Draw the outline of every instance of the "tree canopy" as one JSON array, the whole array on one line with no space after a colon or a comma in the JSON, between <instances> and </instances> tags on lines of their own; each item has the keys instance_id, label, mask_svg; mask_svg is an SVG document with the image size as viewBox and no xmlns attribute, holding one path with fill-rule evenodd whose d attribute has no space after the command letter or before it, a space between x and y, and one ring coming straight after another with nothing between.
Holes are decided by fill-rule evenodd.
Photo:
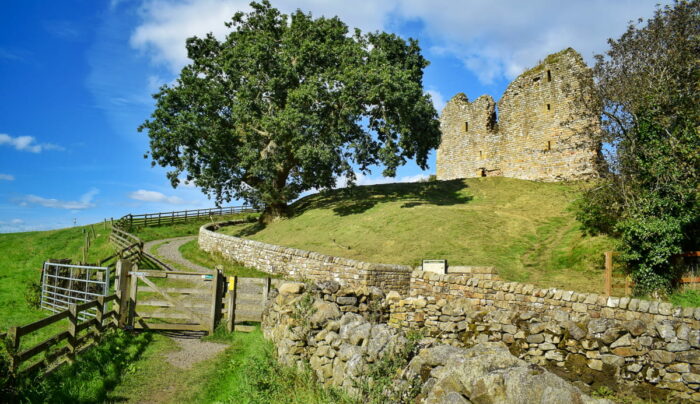
<instances>
[{"instance_id":1,"label":"tree canopy","mask_svg":"<svg viewBox=\"0 0 700 404\"><path fill-rule=\"evenodd\" d=\"M177 186L182 174L219 203L235 198L266 205L267 218L286 214L288 204L306 190L332 188L340 176L353 181L355 169L367 174L373 165L381 165L385 176L394 176L398 167L414 157L421 168L426 168L428 153L438 146L440 132L435 109L422 87L423 69L429 64L422 56L417 41L382 32L362 34L358 29L353 32L338 18L315 18L298 10L289 16L281 13L266 0L252 5L251 13L236 13L227 25L231 30L222 42L211 35L189 38L186 45L191 63L183 68L176 82L155 94L156 110L138 129L148 131L152 164L173 168L167 174L173 186Z\"/></svg>"},{"instance_id":2,"label":"tree canopy","mask_svg":"<svg viewBox=\"0 0 700 404\"><path fill-rule=\"evenodd\" d=\"M603 125L612 151L609 156L610 170L602 182L587 192L578 216L589 229L615 234L622 240L622 257L632 270L638 293L648 293L670 288L677 277L673 256L681 252L700 250L700 137L698 133L700 122L700 1L681 1L657 10L651 19L630 24L626 32L617 40L609 40L610 49L603 55L598 55L594 73L603 109Z\"/></svg>"}]
</instances>

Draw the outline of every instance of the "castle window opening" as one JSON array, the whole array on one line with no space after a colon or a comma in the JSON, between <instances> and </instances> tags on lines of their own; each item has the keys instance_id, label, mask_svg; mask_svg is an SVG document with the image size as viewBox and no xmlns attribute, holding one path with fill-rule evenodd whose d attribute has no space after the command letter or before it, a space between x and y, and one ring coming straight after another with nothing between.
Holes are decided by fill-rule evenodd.
<instances>
[{"instance_id":1,"label":"castle window opening","mask_svg":"<svg viewBox=\"0 0 700 404\"><path fill-rule=\"evenodd\" d=\"M483 158L483 154L482 151L479 151L479 157L482 158Z\"/></svg>"},{"instance_id":2,"label":"castle window opening","mask_svg":"<svg viewBox=\"0 0 700 404\"><path fill-rule=\"evenodd\" d=\"M550 111L551 109L551 105L550 104L546 104L547 110Z\"/></svg>"},{"instance_id":3,"label":"castle window opening","mask_svg":"<svg viewBox=\"0 0 700 404\"><path fill-rule=\"evenodd\" d=\"M465 122L465 132L467 132L469 128L469 126L468 122Z\"/></svg>"},{"instance_id":4,"label":"castle window opening","mask_svg":"<svg viewBox=\"0 0 700 404\"><path fill-rule=\"evenodd\" d=\"M549 151L551 150L551 141L547 141L547 146L546 150Z\"/></svg>"},{"instance_id":5,"label":"castle window opening","mask_svg":"<svg viewBox=\"0 0 700 404\"><path fill-rule=\"evenodd\" d=\"M551 82L551 71L549 70L547 70L547 82Z\"/></svg>"}]
</instances>

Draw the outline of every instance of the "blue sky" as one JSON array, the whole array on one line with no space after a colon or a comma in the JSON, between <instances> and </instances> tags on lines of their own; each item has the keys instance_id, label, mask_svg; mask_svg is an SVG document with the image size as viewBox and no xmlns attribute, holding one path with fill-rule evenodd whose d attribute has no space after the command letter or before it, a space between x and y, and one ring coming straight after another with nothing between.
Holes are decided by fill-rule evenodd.
<instances>
[{"instance_id":1,"label":"blue sky","mask_svg":"<svg viewBox=\"0 0 700 404\"><path fill-rule=\"evenodd\" d=\"M214 204L194 187L171 188L162 168L153 168L143 156L148 148L147 135L135 130L153 111L152 93L162 84L171 82L187 61L183 42L187 37L211 32L220 37L226 33L224 22L237 10L247 10L247 1L234 0L2 0L0 12L0 232L48 229L90 223L131 213L210 207ZM426 70L424 84L439 109L454 93L465 92L471 100L487 93L498 99L510 80L548 54L570 46L580 51L590 65L593 54L606 50L605 39L621 35L628 21L651 15L658 0L572 0L565 2L553 0L431 0L356 0L352 1L280 0L272 4L286 12L299 8L317 15L338 16L348 24L366 30L383 30L417 38L431 64ZM422 172L412 163L400 169L396 179L382 179L377 168L372 175L359 177L360 184L413 180L434 172L434 153L428 171Z\"/></svg>"}]
</instances>

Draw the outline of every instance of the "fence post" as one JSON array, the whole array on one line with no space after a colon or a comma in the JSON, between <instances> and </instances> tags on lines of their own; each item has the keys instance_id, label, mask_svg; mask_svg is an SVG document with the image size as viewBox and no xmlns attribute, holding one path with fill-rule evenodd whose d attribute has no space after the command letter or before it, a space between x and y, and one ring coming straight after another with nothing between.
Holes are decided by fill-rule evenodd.
<instances>
[{"instance_id":1,"label":"fence post","mask_svg":"<svg viewBox=\"0 0 700 404\"><path fill-rule=\"evenodd\" d=\"M604 284L604 291L606 296L611 296L612 292L612 282L613 262L612 258L614 253L611 251L607 251L604 253L605 257L605 261Z\"/></svg>"},{"instance_id":2,"label":"fence post","mask_svg":"<svg viewBox=\"0 0 700 404\"><path fill-rule=\"evenodd\" d=\"M68 354L67 356L70 363L74 362L75 355L77 348L77 328L78 324L77 305L73 303L69 305L69 321L70 323L68 329L69 334L68 341Z\"/></svg>"},{"instance_id":3,"label":"fence post","mask_svg":"<svg viewBox=\"0 0 700 404\"><path fill-rule=\"evenodd\" d=\"M233 332L235 328L236 297L237 281L237 276L229 277L228 288L228 298L226 306L228 310L227 313L227 332Z\"/></svg>"},{"instance_id":4,"label":"fence post","mask_svg":"<svg viewBox=\"0 0 700 404\"><path fill-rule=\"evenodd\" d=\"M135 311L137 302L138 277L135 275L131 275L131 280L129 290L129 316L128 322L129 326L133 327L136 313ZM133 269L134 271L138 270L138 267L134 265Z\"/></svg>"},{"instance_id":5,"label":"fence post","mask_svg":"<svg viewBox=\"0 0 700 404\"><path fill-rule=\"evenodd\" d=\"M103 331L103 321L104 311L105 307L104 296L97 296L98 305L97 310L95 317L96 322L97 320L96 331L96 340L99 341L101 340Z\"/></svg>"},{"instance_id":6,"label":"fence post","mask_svg":"<svg viewBox=\"0 0 700 404\"><path fill-rule=\"evenodd\" d=\"M270 279L269 277L264 279L263 289L262 300L263 308L266 303L268 298L268 297L271 285L271 277Z\"/></svg>"},{"instance_id":7,"label":"fence post","mask_svg":"<svg viewBox=\"0 0 700 404\"><path fill-rule=\"evenodd\" d=\"M211 313L209 331L210 335L214 333L221 311L222 289L222 273L220 270L216 270L214 276L214 281L212 285L212 298Z\"/></svg>"},{"instance_id":8,"label":"fence post","mask_svg":"<svg viewBox=\"0 0 700 404\"><path fill-rule=\"evenodd\" d=\"M119 300L118 299L119 304L118 327L123 328L126 324L128 320L128 307L129 285L128 279L129 275L129 270L131 269L131 265L127 260L119 259L116 264L116 271L119 275L119 286L118 290Z\"/></svg>"},{"instance_id":9,"label":"fence post","mask_svg":"<svg viewBox=\"0 0 700 404\"><path fill-rule=\"evenodd\" d=\"M18 352L20 345L20 338L18 332L18 327L10 327L6 337L9 341L9 345L8 347L10 351L10 367L12 372L15 373L19 367L19 363Z\"/></svg>"}]
</instances>

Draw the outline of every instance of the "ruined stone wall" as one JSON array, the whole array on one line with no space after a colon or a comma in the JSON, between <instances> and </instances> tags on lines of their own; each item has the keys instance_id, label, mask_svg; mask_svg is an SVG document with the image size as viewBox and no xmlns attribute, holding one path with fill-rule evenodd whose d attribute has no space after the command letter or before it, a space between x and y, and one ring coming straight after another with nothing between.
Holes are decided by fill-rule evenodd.
<instances>
[{"instance_id":1,"label":"ruined stone wall","mask_svg":"<svg viewBox=\"0 0 700 404\"><path fill-rule=\"evenodd\" d=\"M334 280L344 284L348 284L379 287L387 291L394 290L407 294L412 268L408 266L400 265L369 263L345 258L330 256L314 252L268 244L257 241L245 239L216 232L219 227L229 224L238 224L238 222L205 225L200 228L198 242L201 249L208 252L216 252L232 260L267 273L283 275L288 278L313 280L317 281L328 280Z\"/></svg>"},{"instance_id":2,"label":"ruined stone wall","mask_svg":"<svg viewBox=\"0 0 700 404\"><path fill-rule=\"evenodd\" d=\"M510 84L497 104L489 95L481 96L471 103L463 93L455 95L447 104L441 114L442 141L437 153L437 177L441 180L487 176L502 176L530 180L553 181L583 179L597 176L601 166L599 137L600 131L599 113L593 106L592 80L589 70L578 53L570 48L556 54L550 55L540 64L522 74Z\"/></svg>"},{"instance_id":3,"label":"ruined stone wall","mask_svg":"<svg viewBox=\"0 0 700 404\"><path fill-rule=\"evenodd\" d=\"M442 275L416 271L411 278L410 298L403 298L397 294L389 294L390 324L396 328L421 330L445 343L457 346L467 346L486 341L503 341L515 355L529 362L544 366L569 379L595 387L606 386L615 390L630 388L642 396L650 394L652 398L662 399L667 395L700 402L700 308L683 308L664 303L637 299L612 297L554 289L541 289L532 285L510 282L473 279L455 274Z\"/></svg>"}]
</instances>

